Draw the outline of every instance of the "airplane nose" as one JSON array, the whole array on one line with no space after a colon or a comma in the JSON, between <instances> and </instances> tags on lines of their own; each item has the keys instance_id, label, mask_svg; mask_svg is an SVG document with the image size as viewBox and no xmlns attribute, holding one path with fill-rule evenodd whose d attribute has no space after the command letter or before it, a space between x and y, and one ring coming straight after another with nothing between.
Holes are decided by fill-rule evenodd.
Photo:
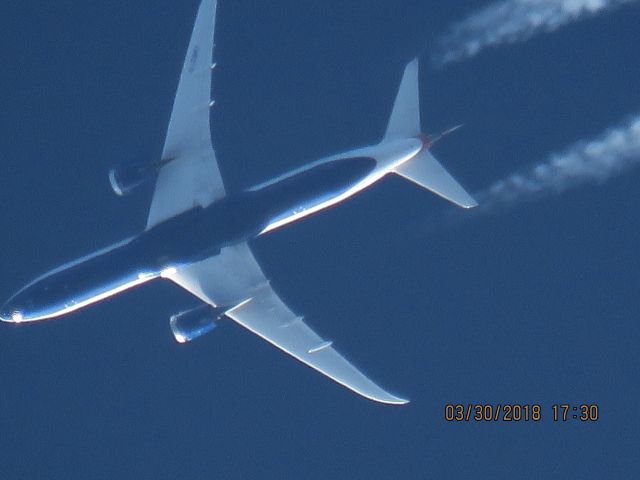
<instances>
[{"instance_id":1,"label":"airplane nose","mask_svg":"<svg viewBox=\"0 0 640 480\"><path fill-rule=\"evenodd\" d=\"M9 308L8 309L6 304L0 311L0 321L5 322L12 323L16 322L16 318L21 321L21 316L20 312L18 312Z\"/></svg>"},{"instance_id":2,"label":"airplane nose","mask_svg":"<svg viewBox=\"0 0 640 480\"><path fill-rule=\"evenodd\" d=\"M22 312L18 311L13 311L9 312L7 311L4 311L0 312L0 319L2 322L13 323L20 323L25 320L24 319Z\"/></svg>"}]
</instances>

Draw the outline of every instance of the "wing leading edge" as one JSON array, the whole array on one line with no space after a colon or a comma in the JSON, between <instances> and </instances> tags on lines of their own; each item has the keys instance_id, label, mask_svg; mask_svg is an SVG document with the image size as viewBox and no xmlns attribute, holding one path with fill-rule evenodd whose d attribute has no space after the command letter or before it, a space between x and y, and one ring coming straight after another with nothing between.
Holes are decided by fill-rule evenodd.
<instances>
[{"instance_id":1,"label":"wing leading edge","mask_svg":"<svg viewBox=\"0 0 640 480\"><path fill-rule=\"evenodd\" d=\"M409 401L388 393L367 377L334 349L331 342L325 340L316 333L279 298L267 280L246 243L223 249L219 255L178 270L167 277L202 300L214 306L228 306L235 305L226 312L227 316L239 324L298 360L365 398L387 404L402 405Z\"/></svg>"}]
</instances>

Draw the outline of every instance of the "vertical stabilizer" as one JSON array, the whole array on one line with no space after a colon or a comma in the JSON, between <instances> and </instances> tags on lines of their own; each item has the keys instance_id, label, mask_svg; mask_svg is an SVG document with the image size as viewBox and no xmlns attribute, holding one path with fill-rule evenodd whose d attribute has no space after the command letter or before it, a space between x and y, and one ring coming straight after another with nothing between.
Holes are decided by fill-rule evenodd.
<instances>
[{"instance_id":1,"label":"vertical stabilizer","mask_svg":"<svg viewBox=\"0 0 640 480\"><path fill-rule=\"evenodd\" d=\"M385 139L416 137L421 134L420 115L418 68L418 59L416 58L406 66L389 121L385 135Z\"/></svg>"}]
</instances>

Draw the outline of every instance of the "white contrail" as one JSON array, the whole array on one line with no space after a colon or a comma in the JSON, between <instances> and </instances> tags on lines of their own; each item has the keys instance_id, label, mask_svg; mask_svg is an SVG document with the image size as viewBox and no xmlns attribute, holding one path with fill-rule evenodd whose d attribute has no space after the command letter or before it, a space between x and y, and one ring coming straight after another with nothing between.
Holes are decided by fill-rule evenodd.
<instances>
[{"instance_id":1,"label":"white contrail","mask_svg":"<svg viewBox=\"0 0 640 480\"><path fill-rule=\"evenodd\" d=\"M594 140L577 142L567 148L562 152L552 154L547 160L510 175L504 179L496 182L487 189L477 194L476 197L479 202L478 212L488 212L512 207L522 202L561 193L571 188L590 183L602 183L611 178L621 174L640 164L640 115L636 115L617 127L608 130Z\"/></svg>"},{"instance_id":2,"label":"white contrail","mask_svg":"<svg viewBox=\"0 0 640 480\"><path fill-rule=\"evenodd\" d=\"M550 32L572 22L600 14L626 4L635 3L639 0L504 0L492 3L452 26L439 40L438 53L433 56L434 63L439 66L472 57L487 47L520 42L542 32Z\"/></svg>"}]
</instances>

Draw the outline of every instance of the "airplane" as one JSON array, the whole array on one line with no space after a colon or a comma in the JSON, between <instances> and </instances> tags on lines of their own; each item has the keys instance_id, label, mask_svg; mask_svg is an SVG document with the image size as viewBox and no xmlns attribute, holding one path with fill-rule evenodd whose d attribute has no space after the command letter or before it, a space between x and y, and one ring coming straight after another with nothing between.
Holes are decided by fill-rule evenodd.
<instances>
[{"instance_id":1,"label":"airplane","mask_svg":"<svg viewBox=\"0 0 640 480\"><path fill-rule=\"evenodd\" d=\"M117 195L126 195L144 184L156 181L145 230L139 234L59 267L37 278L14 295L0 310L0 320L17 324L45 320L62 316L156 279L166 279L187 290L201 302L198 307L170 316L170 328L177 342L186 343L211 331L221 320L230 319L312 368L367 399L386 404L401 405L409 401L389 393L372 381L335 350L331 342L320 337L280 299L256 260L248 243L285 226L342 202L376 183L389 174L396 174L464 208L475 207L477 203L438 162L429 151L433 141L421 133L418 74L418 59L413 59L405 68L384 136L379 143L330 156L293 170L237 193L227 193L217 162L210 129L211 85L217 0L201 0L176 93L160 160L114 168L108 173L112 188Z\"/></svg>"}]
</instances>

